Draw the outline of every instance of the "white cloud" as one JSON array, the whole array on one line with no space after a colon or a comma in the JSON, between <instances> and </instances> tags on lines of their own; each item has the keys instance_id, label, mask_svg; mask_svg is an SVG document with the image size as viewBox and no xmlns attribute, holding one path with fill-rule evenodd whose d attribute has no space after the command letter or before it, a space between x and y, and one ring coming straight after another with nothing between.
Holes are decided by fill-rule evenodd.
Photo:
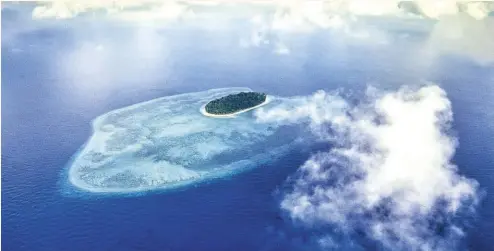
<instances>
[{"instance_id":1,"label":"white cloud","mask_svg":"<svg viewBox=\"0 0 494 251\"><path fill-rule=\"evenodd\" d=\"M457 15L441 19L433 28L429 38L429 44L431 47L432 51L461 55L466 56L481 64L489 64L494 63L494 17L489 17L481 20L477 20L468 15Z\"/></svg>"},{"instance_id":2,"label":"white cloud","mask_svg":"<svg viewBox=\"0 0 494 251\"><path fill-rule=\"evenodd\" d=\"M396 0L377 0L373 1L363 0L321 0L315 1L293 0L288 1L266 0L237 1L237 3L249 4L269 8L275 8L279 10L276 27L283 29L286 25L295 26L303 26L305 21L323 27L328 26L328 19L335 15L352 15L399 16L410 10L400 8L399 3L409 2L415 5L420 14L429 18L438 19L446 15L454 15L460 13L465 13L479 19L486 17L494 8L493 4L487 1L429 0L400 1ZM142 18L160 18L160 15L168 16L173 9L165 6L172 5L180 5L192 7L197 6L216 6L230 2L225 0L219 1L198 0L166 1L140 1L136 0L116 1L89 1L74 0L70 1L53 1L41 2L33 11L33 18L71 18L85 12L98 11L103 11L108 14L121 13L131 14L135 11ZM168 10L162 11L163 5ZM288 19L285 15L290 12ZM150 15L145 15L146 11Z\"/></svg>"},{"instance_id":3,"label":"white cloud","mask_svg":"<svg viewBox=\"0 0 494 251\"><path fill-rule=\"evenodd\" d=\"M32 13L33 18L50 18L52 17L61 19L74 17L80 10L66 8L64 4L62 3L54 3L49 6L39 6L34 9Z\"/></svg>"},{"instance_id":4,"label":"white cloud","mask_svg":"<svg viewBox=\"0 0 494 251\"><path fill-rule=\"evenodd\" d=\"M194 12L190 10L189 11L187 6L174 2L163 2L162 4L156 5L150 8L140 10L132 11L119 11L112 15L119 19L131 21L159 20L177 20L181 18L194 18Z\"/></svg>"},{"instance_id":5,"label":"white cloud","mask_svg":"<svg viewBox=\"0 0 494 251\"><path fill-rule=\"evenodd\" d=\"M284 44L280 42L278 42L275 47L274 53L275 52L277 54L281 55L285 55L290 54L290 49Z\"/></svg>"},{"instance_id":6,"label":"white cloud","mask_svg":"<svg viewBox=\"0 0 494 251\"><path fill-rule=\"evenodd\" d=\"M128 0L126 1L56 1L40 2L38 6L33 9L32 16L35 19L42 19L51 18L62 19L73 18L82 14L101 12L106 16L122 20L131 21L166 20L175 20L184 17L189 17L194 16L192 12L188 11L187 5L183 4L179 1L134 1Z\"/></svg>"},{"instance_id":7,"label":"white cloud","mask_svg":"<svg viewBox=\"0 0 494 251\"><path fill-rule=\"evenodd\" d=\"M222 9L227 1L190 0L174 1L139 1L135 0L117 1L72 1L39 2L32 14L33 18L72 18L87 13L133 22L168 22L185 19L205 20L207 18L227 18L239 18L252 19L253 29L242 38L239 44L243 47L259 47L266 46L276 53L287 52L276 44L287 44L280 39L282 33L303 33L321 29L330 29L337 32L333 37L337 39L346 38L361 40L366 43L386 44L391 34L385 34L386 25L374 25L365 18L370 17L390 18L394 20L413 19L419 22L423 19L430 19L436 21L427 23L431 32L430 55L437 55L453 53L469 57L482 64L494 63L493 45L494 23L489 15L494 9L494 2L488 1L426 0L401 1L395 0L317 0L311 1L295 0L287 1L265 0L239 1L237 8L246 10L233 14L232 8ZM452 32L458 32L461 36L456 38ZM249 8L243 8L242 4L249 5Z\"/></svg>"},{"instance_id":8,"label":"white cloud","mask_svg":"<svg viewBox=\"0 0 494 251\"><path fill-rule=\"evenodd\" d=\"M431 18L438 19L442 17L440 16L450 15L454 15L458 13L459 11L458 5L458 1L445 0L431 1L420 0L415 2L417 2L419 8L424 16Z\"/></svg>"},{"instance_id":9,"label":"white cloud","mask_svg":"<svg viewBox=\"0 0 494 251\"><path fill-rule=\"evenodd\" d=\"M269 44L268 34L270 31L266 21L263 16L259 15L256 15L250 19L250 23L252 26L249 33L247 38L242 38L240 41L240 46L244 48L255 47L259 47L263 45Z\"/></svg>"},{"instance_id":10,"label":"white cloud","mask_svg":"<svg viewBox=\"0 0 494 251\"><path fill-rule=\"evenodd\" d=\"M461 212L465 208L471 209L476 202L477 183L459 175L456 166L451 162L457 143L456 139L447 133L452 119L451 105L444 91L437 86L427 86L414 91L403 89L395 93L381 94L375 90L368 94L369 103L353 106L339 96L320 91L312 96L294 98L272 108L262 108L255 114L260 122L297 123L305 121L316 135L335 144L333 149L313 156L303 165L294 177L292 190L286 193L281 205L296 220L310 225L318 224L334 226L349 233L355 230L364 231L366 235L392 250L449 250L462 235L461 226L453 222L451 217ZM442 229L439 235L434 229Z\"/></svg>"},{"instance_id":11,"label":"white cloud","mask_svg":"<svg viewBox=\"0 0 494 251\"><path fill-rule=\"evenodd\" d=\"M474 18L478 20L484 19L484 18L488 17L490 12L492 12L494 8L492 7L494 6L492 3L482 2L478 1L480 2L474 2L470 3L465 6L466 12L467 13Z\"/></svg>"}]
</instances>

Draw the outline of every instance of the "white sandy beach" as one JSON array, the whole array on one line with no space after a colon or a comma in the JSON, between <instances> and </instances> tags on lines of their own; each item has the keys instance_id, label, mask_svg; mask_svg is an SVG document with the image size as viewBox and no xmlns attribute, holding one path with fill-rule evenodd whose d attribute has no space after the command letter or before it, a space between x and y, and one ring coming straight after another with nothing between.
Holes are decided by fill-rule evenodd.
<instances>
[{"instance_id":1,"label":"white sandy beach","mask_svg":"<svg viewBox=\"0 0 494 251\"><path fill-rule=\"evenodd\" d=\"M268 94L266 97L266 100L262 103L256 106L241 110L234 113L228 114L217 115L215 114L211 114L207 112L206 113L205 107L210 101L209 101L200 108L200 112L205 116L217 118L233 118L237 117L234 115L236 115L252 110L265 105L269 103L271 100L271 98Z\"/></svg>"}]
</instances>

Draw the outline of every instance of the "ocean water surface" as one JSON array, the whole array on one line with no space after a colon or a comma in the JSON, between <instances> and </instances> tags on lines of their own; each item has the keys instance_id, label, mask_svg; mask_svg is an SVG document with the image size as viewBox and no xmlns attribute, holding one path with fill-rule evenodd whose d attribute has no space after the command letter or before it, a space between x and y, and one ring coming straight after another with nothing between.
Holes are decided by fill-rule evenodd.
<instances>
[{"instance_id":1,"label":"ocean water surface","mask_svg":"<svg viewBox=\"0 0 494 251\"><path fill-rule=\"evenodd\" d=\"M367 86L371 85L381 90L395 91L404 86L421 86L426 81L434 82L444 90L452 106L452 131L459 143L452 161L458 168L458 173L478 183L479 202L473 213L461 214L465 237L458 246L458 250L489 251L494 245L494 198L491 194L494 187L494 111L494 76L492 68L460 56L442 56L427 66L415 62L414 56L425 43L424 35L418 31L399 44L378 45L355 42L342 44L341 38L330 31L320 31L286 38L291 49L289 54L274 53L269 47L247 47L239 45L239 33L245 28L242 22L215 30L207 30L195 24L185 27L178 24L152 30L93 19L67 20L68 26L37 24L25 11L2 9L2 30L8 37L2 39L2 248L10 251L147 250L324 250L321 239L328 231L339 244L333 250L383 250L384 246L357 230L348 237L331 226L312 227L292 220L288 212L279 207L291 185L290 179L313 154L330 150L332 143L318 142L288 149L266 161L251 163L254 167L234 175L226 175L174 189L143 191L136 193L93 193L73 186L68 182L67 171L93 133L92 121L100 115L142 102L168 96L241 86L280 97L305 97L319 90L329 93L338 92L350 104L364 101ZM309 129L299 129L297 136L309 138L314 136ZM219 135L232 126L224 124L216 128ZM267 128L249 128L266 136ZM398 31L389 35L394 39L404 39ZM254 120L252 112L242 119ZM26 28L16 31L15 22ZM239 151L232 159L243 159Z\"/></svg>"}]
</instances>

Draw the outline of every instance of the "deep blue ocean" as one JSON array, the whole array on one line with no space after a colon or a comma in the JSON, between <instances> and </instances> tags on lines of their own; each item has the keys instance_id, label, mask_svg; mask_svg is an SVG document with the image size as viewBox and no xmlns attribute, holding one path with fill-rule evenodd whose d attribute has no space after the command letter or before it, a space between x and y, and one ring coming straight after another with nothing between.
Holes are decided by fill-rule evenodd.
<instances>
[{"instance_id":1,"label":"deep blue ocean","mask_svg":"<svg viewBox=\"0 0 494 251\"><path fill-rule=\"evenodd\" d=\"M462 174L479 182L483 197L467 230L466 247L473 251L494 251L494 112L494 71L492 66L482 66L461 57L445 56L424 71L403 63L412 52L406 52L422 45L420 36L405 45L384 47L363 47L357 44L342 49L326 31L292 39L293 52L288 56L276 55L263 48L240 49L234 35L237 29L206 31L194 27L161 29L159 34L168 37L166 55L153 60L153 72L126 71L133 68L141 69L135 52L121 51L122 57L105 62L111 70L119 73L101 77L102 72L91 70L76 77L59 73L66 68L54 59L67 56L70 51L88 41L102 41L106 45L131 39L131 28L118 26L108 34L96 24L78 34L69 27L49 26L17 34L15 40L2 42L2 119L2 218L2 251L97 251L230 250L315 250L310 230L293 225L280 209L279 204L286 180L308 158L308 154L293 152L277 161L234 176L176 190L150 193L142 196L100 196L87 193L71 196L66 194L63 173L65 166L91 134L91 120L97 116L117 108L163 96L221 87L242 86L282 96L306 95L320 89L331 91L341 89L358 98L368 84L384 89L393 89L422 80L433 81L445 89L453 105L454 119L453 128L460 141L454 160ZM3 14L2 29L16 29L12 24L20 17ZM89 83L83 88L78 87L83 82Z\"/></svg>"}]
</instances>

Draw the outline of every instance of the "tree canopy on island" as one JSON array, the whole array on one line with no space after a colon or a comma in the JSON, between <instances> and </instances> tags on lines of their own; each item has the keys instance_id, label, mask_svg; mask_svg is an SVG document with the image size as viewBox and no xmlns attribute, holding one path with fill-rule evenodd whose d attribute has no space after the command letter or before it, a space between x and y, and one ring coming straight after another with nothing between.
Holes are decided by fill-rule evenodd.
<instances>
[{"instance_id":1,"label":"tree canopy on island","mask_svg":"<svg viewBox=\"0 0 494 251\"><path fill-rule=\"evenodd\" d=\"M206 112L218 115L235 113L236 112L256 106L263 103L266 99L266 93L250 92L241 92L237 94L233 94L219 98L209 102L205 107Z\"/></svg>"}]
</instances>

